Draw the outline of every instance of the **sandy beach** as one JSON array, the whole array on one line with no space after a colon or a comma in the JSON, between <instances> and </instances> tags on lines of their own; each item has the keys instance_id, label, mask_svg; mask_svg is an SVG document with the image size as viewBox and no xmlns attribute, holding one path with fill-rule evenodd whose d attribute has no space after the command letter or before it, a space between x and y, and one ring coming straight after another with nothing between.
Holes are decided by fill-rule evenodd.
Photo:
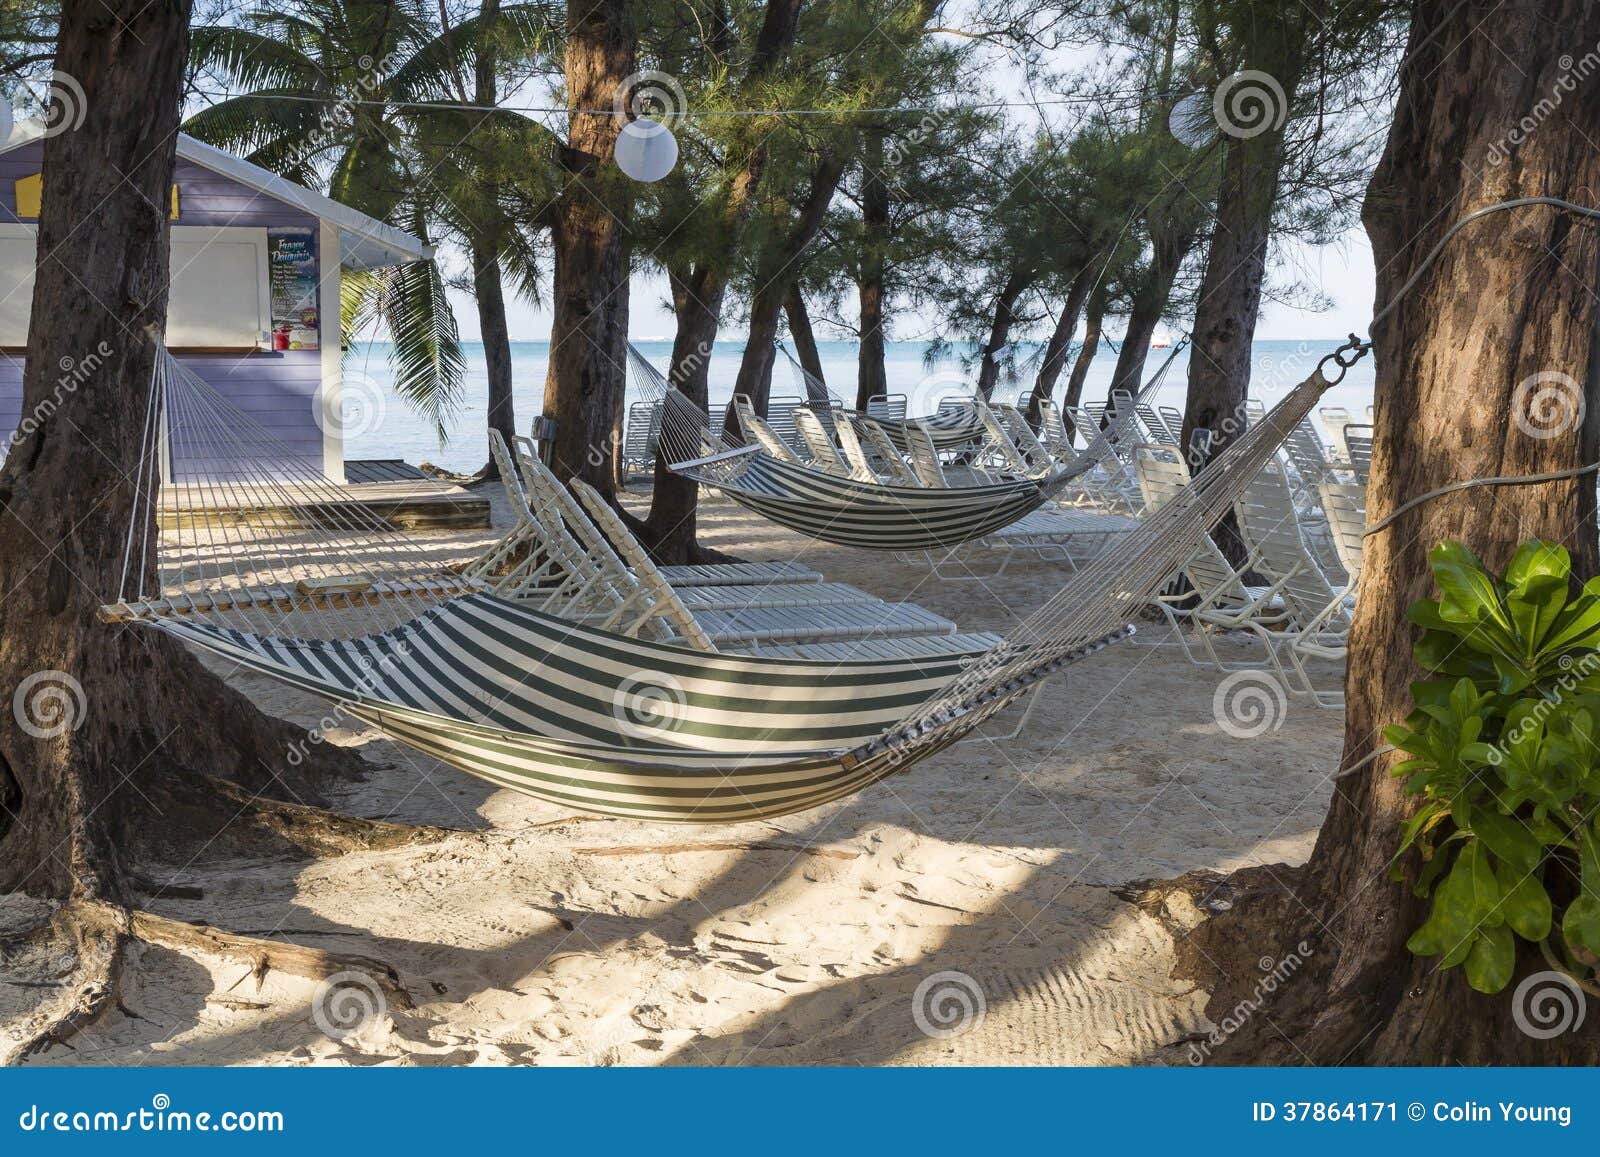
<instances>
[{"instance_id":1,"label":"sandy beach","mask_svg":"<svg viewBox=\"0 0 1600 1157\"><path fill-rule=\"evenodd\" d=\"M1221 674L1189 664L1155 624L1144 624L1138 641L1098 654L1047 685L1029 726L1017 739L969 741L851 799L779 821L727 826L668 826L579 815L480 783L362 729L329 736L363 750L371 775L333 800L346 813L454 829L436 841L321 860L197 858L154 873L175 890L147 906L177 919L379 959L395 967L415 1008L382 1007L353 1035L325 1032L313 1015L314 982L270 972L258 982L244 963L222 956L141 945L131 958L119 1011L31 1064L713 1064L1186 1064L1186 1041L1207 1030L1205 992L1172 975L1174 932L1202 917L1191 908L1154 917L1127 899L1132 881L1305 860L1327 806L1343 716L1294 698L1263 734L1243 742L1223 732L1212 705ZM943 583L920 565L802 540L715 498L702 501L702 541L750 559L797 559L884 598L912 600L973 630L1003 630L1062 582L1062 564L1016 559L997 577ZM310 725L324 712L314 700L253 675L229 677L264 709ZM49 985L69 961L42 949L11 969L17 979ZM490 534L437 535L439 550L469 556ZM0 1001L0 1018L14 1014L37 994L12 985ZM0 917L18 921L27 900L13 897ZM988 574L1001 556L976 555L971 569ZM501 495L494 493L496 525L509 524Z\"/></svg>"}]
</instances>

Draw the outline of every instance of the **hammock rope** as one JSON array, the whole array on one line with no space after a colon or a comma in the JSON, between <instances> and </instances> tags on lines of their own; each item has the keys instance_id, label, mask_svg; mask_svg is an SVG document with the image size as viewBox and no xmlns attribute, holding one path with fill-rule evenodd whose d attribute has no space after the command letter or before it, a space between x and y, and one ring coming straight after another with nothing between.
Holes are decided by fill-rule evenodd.
<instances>
[{"instance_id":1,"label":"hammock rope","mask_svg":"<svg viewBox=\"0 0 1600 1157\"><path fill-rule=\"evenodd\" d=\"M790 814L853 793L964 738L1045 678L1131 633L1134 612L1183 562L1329 386L1324 368L1345 363L1343 346L1206 467L1192 485L1092 562L993 649L976 657L827 662L712 654L626 636L556 617L467 577L326 478L303 450L297 455L161 349L152 386L153 418L137 483L122 601L102 609L107 617L140 622L339 704L349 714L469 774L568 806L665 821L728 821ZM151 559L144 551L153 531L163 548ZM696 436L713 442L702 414Z\"/></svg>"}]
</instances>

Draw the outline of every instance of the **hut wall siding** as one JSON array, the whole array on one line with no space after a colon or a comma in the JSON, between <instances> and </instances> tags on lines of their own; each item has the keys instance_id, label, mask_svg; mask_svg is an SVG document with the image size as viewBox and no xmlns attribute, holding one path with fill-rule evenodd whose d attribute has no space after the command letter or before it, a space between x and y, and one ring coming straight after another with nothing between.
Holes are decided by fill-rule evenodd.
<instances>
[{"instance_id":1,"label":"hut wall siding","mask_svg":"<svg viewBox=\"0 0 1600 1157\"><path fill-rule=\"evenodd\" d=\"M179 354L179 358L226 399L261 425L274 443L277 470L301 474L307 466L321 473L324 467L325 441L315 413L324 373L321 351L295 351L253 354ZM179 158L174 179L179 188L180 215L175 224L200 226L305 227L319 234L319 218L193 163ZM0 221L16 222L15 180L41 171L43 143L35 141L0 155ZM15 356L0 355L0 454L1 458L21 418L22 360ZM322 342L338 341L337 331L330 336L325 318ZM324 243L318 257L325 263L330 256ZM178 463L179 477L186 473Z\"/></svg>"}]
</instances>

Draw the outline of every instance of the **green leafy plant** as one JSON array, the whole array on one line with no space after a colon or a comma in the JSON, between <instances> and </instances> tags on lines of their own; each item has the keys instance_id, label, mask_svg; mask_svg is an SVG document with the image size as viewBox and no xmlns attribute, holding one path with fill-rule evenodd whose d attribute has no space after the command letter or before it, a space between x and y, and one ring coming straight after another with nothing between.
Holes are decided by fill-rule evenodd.
<instances>
[{"instance_id":1,"label":"green leafy plant","mask_svg":"<svg viewBox=\"0 0 1600 1157\"><path fill-rule=\"evenodd\" d=\"M1502 577L1495 577L1462 543L1444 542L1429 554L1440 598L1413 604L1407 617L1422 629L1415 657L1434 677L1413 684L1414 710L1403 725L1386 729L1386 739L1408 756L1394 770L1424 802L1406 824L1391 870L1402 881L1409 858L1421 861L1413 887L1432 902L1429 916L1407 941L1413 953L1441 957L1441 967L1463 966L1472 988L1496 993L1513 979L1517 938L1540 943L1552 960L1582 979L1600 962L1600 578L1592 579L1573 596L1570 555L1556 543L1532 540L1520 547Z\"/></svg>"}]
</instances>

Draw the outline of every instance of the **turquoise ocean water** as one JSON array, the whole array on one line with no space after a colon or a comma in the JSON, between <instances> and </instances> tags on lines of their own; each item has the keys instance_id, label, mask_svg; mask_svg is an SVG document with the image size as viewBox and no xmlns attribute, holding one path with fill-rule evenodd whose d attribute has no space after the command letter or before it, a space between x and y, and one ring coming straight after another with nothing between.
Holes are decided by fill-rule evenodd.
<instances>
[{"instance_id":1,"label":"turquoise ocean water","mask_svg":"<svg viewBox=\"0 0 1600 1157\"><path fill-rule=\"evenodd\" d=\"M434 432L392 388L385 345L374 343L353 346L345 361L347 459L400 458L413 463L427 461L451 470L474 471L487 460L483 434L488 390L481 344L466 345L469 371L461 406L452 418L446 442L442 446ZM941 398L969 393L975 371L964 367L958 351L937 364L927 364L925 342L890 343L886 359L891 391L907 394L912 415L933 412ZM1251 394L1269 405L1309 373L1319 359L1338 344L1338 338L1260 341L1255 344ZM517 422L525 430L541 407L549 343L538 341L512 344ZM854 401L856 347L854 342L824 342L818 347L831 392L847 401ZM1345 407L1360 420L1372 398L1373 376L1370 357L1351 370L1344 383L1330 391L1323 404ZM712 402L727 402L743 350L742 340L719 342L709 365ZM1188 369L1188 351L1179 354L1153 398L1156 403L1182 408ZM1018 345L1021 371L1016 379L1002 378L995 397L1007 401L1030 386L1038 348L1033 343ZM1084 393L1086 402L1105 399L1116 355L1104 345L1093 365ZM780 354L774 374L773 396L797 395L801 392L787 359ZM670 357L670 341L640 341L635 344L663 371ZM1171 350L1151 349L1146 369L1151 374L1166 360Z\"/></svg>"}]
</instances>

